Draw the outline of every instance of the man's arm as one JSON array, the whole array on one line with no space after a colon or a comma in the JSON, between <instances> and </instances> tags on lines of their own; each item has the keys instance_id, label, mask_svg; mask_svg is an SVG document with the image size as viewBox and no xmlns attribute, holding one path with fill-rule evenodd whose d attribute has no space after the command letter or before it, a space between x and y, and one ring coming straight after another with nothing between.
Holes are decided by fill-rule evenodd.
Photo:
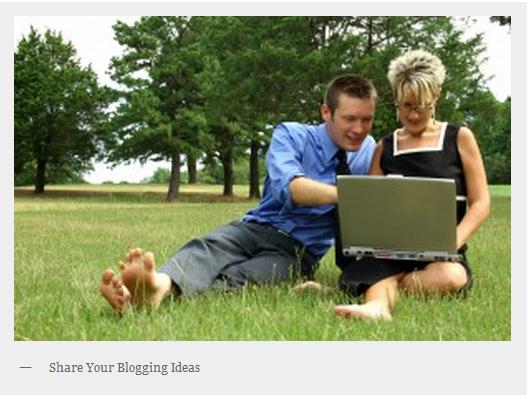
<instances>
[{"instance_id":1,"label":"man's arm","mask_svg":"<svg viewBox=\"0 0 528 395\"><path fill-rule=\"evenodd\" d=\"M299 176L294 178L290 183L289 186L291 197L294 203L306 206L332 205L337 203L337 188L333 185L322 183L303 176Z\"/></svg>"}]
</instances>

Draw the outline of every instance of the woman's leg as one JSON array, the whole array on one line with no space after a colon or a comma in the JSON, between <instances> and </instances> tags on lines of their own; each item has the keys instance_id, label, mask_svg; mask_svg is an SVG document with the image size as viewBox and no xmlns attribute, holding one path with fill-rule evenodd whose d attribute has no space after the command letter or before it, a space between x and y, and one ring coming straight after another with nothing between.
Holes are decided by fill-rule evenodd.
<instances>
[{"instance_id":1,"label":"woman's leg","mask_svg":"<svg viewBox=\"0 0 528 395\"><path fill-rule=\"evenodd\" d=\"M400 284L401 289L411 293L440 295L457 293L469 282L469 276L467 270L461 263L441 262L433 262L424 267L424 269L408 273L401 279Z\"/></svg>"},{"instance_id":2,"label":"woman's leg","mask_svg":"<svg viewBox=\"0 0 528 395\"><path fill-rule=\"evenodd\" d=\"M335 307L335 312L339 315L346 317L351 317L364 319L377 320L381 319L388 320L392 319L391 313L396 303L398 282L402 275L398 274L379 281L368 288L364 295L365 302L361 304L343 305Z\"/></svg>"}]
</instances>

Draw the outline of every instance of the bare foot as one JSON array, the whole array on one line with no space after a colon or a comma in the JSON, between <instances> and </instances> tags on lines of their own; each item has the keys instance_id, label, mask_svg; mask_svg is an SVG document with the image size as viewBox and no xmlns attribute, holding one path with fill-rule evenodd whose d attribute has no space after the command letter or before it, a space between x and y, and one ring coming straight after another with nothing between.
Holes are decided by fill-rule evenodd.
<instances>
[{"instance_id":1,"label":"bare foot","mask_svg":"<svg viewBox=\"0 0 528 395\"><path fill-rule=\"evenodd\" d=\"M125 313L130 305L131 295L127 288L123 284L120 279L118 279L112 269L107 269L103 274L102 279L102 283L100 287L100 290L103 296L115 311L121 314Z\"/></svg>"},{"instance_id":2,"label":"bare foot","mask_svg":"<svg viewBox=\"0 0 528 395\"><path fill-rule=\"evenodd\" d=\"M393 319L388 309L383 305L379 303L373 302L369 303L362 304L344 305L336 306L335 309L336 314L346 318L354 318L370 320L384 320L389 321Z\"/></svg>"},{"instance_id":3,"label":"bare foot","mask_svg":"<svg viewBox=\"0 0 528 395\"><path fill-rule=\"evenodd\" d=\"M143 253L140 248L130 249L125 258L125 262L121 261L118 263L121 274L120 280L111 269L107 269L104 273L100 290L102 294L116 312L122 314L126 312L131 305L142 307L158 307L164 297L168 295L171 291L172 283L170 278L166 274L155 272L155 268L154 255L150 252Z\"/></svg>"},{"instance_id":4,"label":"bare foot","mask_svg":"<svg viewBox=\"0 0 528 395\"><path fill-rule=\"evenodd\" d=\"M119 267L121 274L121 278L124 285L129 291L131 295L131 303L136 306L143 307L158 307L164 297L170 293L172 285L170 277L163 273L156 273L155 268L154 255L150 252L144 252L139 248L130 249L126 256L125 262L119 261Z\"/></svg>"}]
</instances>

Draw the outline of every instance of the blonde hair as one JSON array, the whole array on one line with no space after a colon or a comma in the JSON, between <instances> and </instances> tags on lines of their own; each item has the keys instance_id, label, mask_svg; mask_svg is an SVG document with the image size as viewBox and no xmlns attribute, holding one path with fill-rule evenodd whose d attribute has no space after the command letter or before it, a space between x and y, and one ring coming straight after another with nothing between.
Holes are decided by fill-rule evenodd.
<instances>
[{"instance_id":1,"label":"blonde hair","mask_svg":"<svg viewBox=\"0 0 528 395\"><path fill-rule=\"evenodd\" d=\"M423 104L428 99L435 99L439 97L441 92L441 88L445 78L445 68L438 57L424 50L412 50L391 61L387 75L390 83L395 101L411 93Z\"/></svg>"}]
</instances>

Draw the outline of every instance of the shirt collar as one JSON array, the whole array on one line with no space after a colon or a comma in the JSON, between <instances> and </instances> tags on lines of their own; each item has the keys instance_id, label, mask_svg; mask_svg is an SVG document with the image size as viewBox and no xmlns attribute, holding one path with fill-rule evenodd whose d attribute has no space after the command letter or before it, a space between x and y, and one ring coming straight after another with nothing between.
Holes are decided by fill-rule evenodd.
<instances>
[{"instance_id":1,"label":"shirt collar","mask_svg":"<svg viewBox=\"0 0 528 395\"><path fill-rule=\"evenodd\" d=\"M318 126L320 143L322 148L324 158L327 163L332 161L335 157L336 154L340 148L340 147L335 144L333 140L329 136L326 123L323 123Z\"/></svg>"}]
</instances>

